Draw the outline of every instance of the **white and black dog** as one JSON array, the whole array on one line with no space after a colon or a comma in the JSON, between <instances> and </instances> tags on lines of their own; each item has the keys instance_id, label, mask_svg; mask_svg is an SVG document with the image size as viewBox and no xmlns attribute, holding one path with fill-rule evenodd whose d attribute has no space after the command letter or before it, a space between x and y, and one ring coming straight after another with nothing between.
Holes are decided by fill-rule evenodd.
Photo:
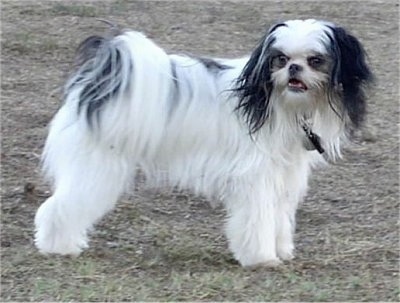
<instances>
[{"instance_id":1,"label":"white and black dog","mask_svg":"<svg viewBox=\"0 0 400 303\"><path fill-rule=\"evenodd\" d=\"M172 186L187 188L223 203L227 212L226 233L231 251L242 266L275 265L292 258L294 249L293 238L296 208L306 193L310 169L316 164L340 156L340 148L350 132L360 127L366 114L365 88L372 80L373 76L366 62L366 56L361 43L344 29L328 22L309 19L289 21L277 24L269 30L249 57L234 59L211 59L169 54L142 34L134 31L124 31L110 37L91 36L78 47L77 68L65 86L65 102L52 121L43 156L44 169L53 186L53 195L39 207L35 220L36 227L35 244L42 253L78 254L88 245L87 233L94 224L113 208L121 194L131 186L138 168L144 172L148 180L158 184L165 182Z\"/></svg>"}]
</instances>

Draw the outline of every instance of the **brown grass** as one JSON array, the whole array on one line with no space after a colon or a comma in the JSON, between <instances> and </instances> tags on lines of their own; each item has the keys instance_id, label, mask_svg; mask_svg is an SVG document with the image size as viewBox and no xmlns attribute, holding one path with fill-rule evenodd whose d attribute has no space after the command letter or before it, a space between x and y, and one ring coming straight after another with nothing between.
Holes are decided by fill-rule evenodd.
<instances>
[{"instance_id":1,"label":"brown grass","mask_svg":"<svg viewBox=\"0 0 400 303\"><path fill-rule=\"evenodd\" d=\"M399 301L398 232L399 197L398 176L399 154L398 146L399 54L398 2L378 2L368 1L286 1L228 2L160 1L57 2L43 1L30 2L8 1L2 3L2 47L1 60L2 136L1 301L297 301ZM58 90L71 64L75 47L86 36L104 30L104 24L94 18L102 18L145 33L168 50L232 57L248 53L267 26L279 19L314 17L332 20L352 30L364 42L378 80L378 85L371 95L367 132L361 135L359 145L347 151L344 160L327 169L315 172L309 195L298 213L297 258L275 269L244 270L232 259L222 232L224 213L222 209L213 209L203 200L184 192L145 190L140 182L136 190L122 199L114 212L101 221L93 235L90 249L78 258L40 256L33 246L33 218L36 209L49 193L39 174L38 163L49 120L60 105Z\"/></svg>"}]
</instances>

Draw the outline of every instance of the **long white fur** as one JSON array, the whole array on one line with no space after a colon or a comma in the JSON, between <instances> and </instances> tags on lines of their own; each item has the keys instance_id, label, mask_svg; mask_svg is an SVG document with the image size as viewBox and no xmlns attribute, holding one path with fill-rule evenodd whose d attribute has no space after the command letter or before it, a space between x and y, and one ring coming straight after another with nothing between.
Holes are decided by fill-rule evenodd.
<instances>
[{"instance_id":1,"label":"long white fur","mask_svg":"<svg viewBox=\"0 0 400 303\"><path fill-rule=\"evenodd\" d=\"M235 59L219 59L219 63L232 67L217 72L211 71L195 58L168 54L141 33L126 32L112 39L111 45L121 51L123 66L133 61L133 71L124 68L122 78L127 90L116 95L101 108L99 123L91 130L84 114L78 114L79 93L82 88L78 85L68 93L65 103L52 121L43 156L44 168L53 185L53 195L40 207L35 218L36 230L35 243L42 253L79 254L87 245L87 234L94 224L113 208L119 197L134 181L136 167L142 168L149 180L190 189L214 199L222 199L227 211L226 235L235 258L244 266L263 264L274 265L293 256L293 235L295 227L295 214L298 204L305 197L311 167L324 159L315 151L308 151L303 147L304 134L294 117L303 110L283 101L278 93L272 96L275 112L274 127L265 126L256 134L250 137L248 126L236 107L238 102L231 90L249 58ZM312 107L306 109L313 122L313 130L323 137L325 147L330 155L338 155L343 125L324 100L311 100ZM180 89L175 90L171 67L172 61L176 68L176 80ZM301 41L302 30L296 31L298 40L292 42ZM311 39L310 43L316 44L318 39ZM326 28L319 24L319 31Z\"/></svg>"}]
</instances>

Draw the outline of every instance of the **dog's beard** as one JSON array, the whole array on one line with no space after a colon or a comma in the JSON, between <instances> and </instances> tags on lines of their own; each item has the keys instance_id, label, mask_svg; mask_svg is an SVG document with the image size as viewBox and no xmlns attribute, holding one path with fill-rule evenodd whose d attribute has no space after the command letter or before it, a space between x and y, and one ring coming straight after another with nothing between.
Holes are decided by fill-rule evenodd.
<instances>
[{"instance_id":1,"label":"dog's beard","mask_svg":"<svg viewBox=\"0 0 400 303\"><path fill-rule=\"evenodd\" d=\"M329 102L328 100L329 96L329 74L306 71L298 75L290 76L287 70L282 69L272 73L271 77L273 82L273 94L277 100L279 99L277 106L285 108L288 112L292 111L294 115L299 115L300 112L309 113L315 111L320 106L328 106Z\"/></svg>"}]
</instances>

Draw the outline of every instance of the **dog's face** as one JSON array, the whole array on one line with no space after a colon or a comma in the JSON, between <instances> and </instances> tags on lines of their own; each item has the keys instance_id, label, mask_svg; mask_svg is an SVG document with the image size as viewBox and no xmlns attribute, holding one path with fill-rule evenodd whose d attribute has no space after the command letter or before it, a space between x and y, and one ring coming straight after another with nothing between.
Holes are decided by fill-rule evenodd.
<instances>
[{"instance_id":1,"label":"dog's face","mask_svg":"<svg viewBox=\"0 0 400 303\"><path fill-rule=\"evenodd\" d=\"M288 102L295 102L308 101L324 95L332 73L333 59L327 47L329 41L326 33L327 27L319 23L304 23L304 21L288 21L285 26L278 26L269 38L273 41L268 50L268 54L270 65L271 78L274 88L278 94L282 94L282 100Z\"/></svg>"},{"instance_id":2,"label":"dog's face","mask_svg":"<svg viewBox=\"0 0 400 303\"><path fill-rule=\"evenodd\" d=\"M362 88L372 80L372 75L366 62L363 47L357 39L342 28L328 22L309 19L307 20L292 20L274 25L267 33L253 52L238 81L237 92L240 100L238 108L242 109L252 132L259 130L273 111L275 106L290 105L287 109L295 114L304 110L310 110L318 102L323 106L328 106L344 121L349 121L348 126L353 127L358 127L365 117L365 97Z\"/></svg>"}]
</instances>

